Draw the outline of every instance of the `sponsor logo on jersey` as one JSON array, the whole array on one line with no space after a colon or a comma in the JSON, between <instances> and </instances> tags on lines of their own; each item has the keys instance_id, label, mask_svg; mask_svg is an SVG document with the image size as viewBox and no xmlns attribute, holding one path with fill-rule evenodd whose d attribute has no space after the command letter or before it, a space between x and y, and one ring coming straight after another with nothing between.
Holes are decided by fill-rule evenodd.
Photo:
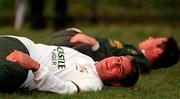
<instances>
[{"instance_id":1,"label":"sponsor logo on jersey","mask_svg":"<svg viewBox=\"0 0 180 99\"><path fill-rule=\"evenodd\" d=\"M88 73L88 72L87 68L82 65L78 64L76 64L76 70L77 70L82 73Z\"/></svg>"},{"instance_id":2,"label":"sponsor logo on jersey","mask_svg":"<svg viewBox=\"0 0 180 99\"><path fill-rule=\"evenodd\" d=\"M116 40L108 39L110 44L111 44L112 47L121 48L123 48L123 44L120 42Z\"/></svg>"},{"instance_id":3,"label":"sponsor logo on jersey","mask_svg":"<svg viewBox=\"0 0 180 99\"><path fill-rule=\"evenodd\" d=\"M54 65L58 67L58 69L65 69L66 68L65 64L65 60L64 51L61 47L58 47L52 51L52 65Z\"/></svg>"}]
</instances>

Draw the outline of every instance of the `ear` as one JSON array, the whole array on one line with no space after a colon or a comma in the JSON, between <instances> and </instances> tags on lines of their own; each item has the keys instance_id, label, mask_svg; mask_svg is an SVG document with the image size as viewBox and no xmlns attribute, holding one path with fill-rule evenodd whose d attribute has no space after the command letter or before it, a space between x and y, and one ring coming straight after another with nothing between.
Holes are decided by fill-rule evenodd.
<instances>
[{"instance_id":1,"label":"ear","mask_svg":"<svg viewBox=\"0 0 180 99\"><path fill-rule=\"evenodd\" d=\"M157 48L153 50L156 54L157 55L159 55L163 53L163 49L161 48Z\"/></svg>"},{"instance_id":2,"label":"ear","mask_svg":"<svg viewBox=\"0 0 180 99\"><path fill-rule=\"evenodd\" d=\"M120 87L122 85L118 82L111 82L111 86L116 87Z\"/></svg>"}]
</instances>

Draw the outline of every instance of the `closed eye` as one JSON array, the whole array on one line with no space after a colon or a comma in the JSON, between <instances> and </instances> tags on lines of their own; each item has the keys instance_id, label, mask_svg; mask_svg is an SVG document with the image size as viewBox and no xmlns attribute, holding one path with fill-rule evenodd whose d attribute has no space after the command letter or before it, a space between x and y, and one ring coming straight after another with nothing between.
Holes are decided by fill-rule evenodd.
<instances>
[{"instance_id":1,"label":"closed eye","mask_svg":"<svg viewBox=\"0 0 180 99\"><path fill-rule=\"evenodd\" d=\"M120 56L117 61L120 62L122 61L122 58Z\"/></svg>"}]
</instances>

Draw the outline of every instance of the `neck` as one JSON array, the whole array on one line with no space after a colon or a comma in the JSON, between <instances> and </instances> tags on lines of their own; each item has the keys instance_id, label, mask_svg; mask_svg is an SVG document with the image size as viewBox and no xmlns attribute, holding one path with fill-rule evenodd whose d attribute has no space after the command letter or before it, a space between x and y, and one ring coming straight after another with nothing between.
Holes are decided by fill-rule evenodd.
<instances>
[{"instance_id":1,"label":"neck","mask_svg":"<svg viewBox=\"0 0 180 99\"><path fill-rule=\"evenodd\" d=\"M153 64L155 59L154 58L151 53L148 53L143 50L140 51L144 54L144 55L151 65Z\"/></svg>"}]
</instances>

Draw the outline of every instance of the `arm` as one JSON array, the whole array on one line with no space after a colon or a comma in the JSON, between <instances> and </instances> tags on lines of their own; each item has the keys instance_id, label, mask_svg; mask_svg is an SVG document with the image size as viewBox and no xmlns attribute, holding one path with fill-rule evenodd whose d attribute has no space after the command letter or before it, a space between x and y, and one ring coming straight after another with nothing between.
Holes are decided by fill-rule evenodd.
<instances>
[{"instance_id":1,"label":"arm","mask_svg":"<svg viewBox=\"0 0 180 99\"><path fill-rule=\"evenodd\" d=\"M41 67L37 70L39 71L34 72L35 77L35 81L39 90L45 91L52 92L60 94L68 94L78 92L78 89L76 85L71 81L64 81L60 79L51 72L46 68Z\"/></svg>"},{"instance_id":2,"label":"arm","mask_svg":"<svg viewBox=\"0 0 180 99\"><path fill-rule=\"evenodd\" d=\"M34 73L35 77L35 81L37 85L39 90L52 92L61 94L62 93L72 93L77 92L77 88L76 85L75 85L70 81L63 81L55 76L54 74L47 69L42 67L38 62L34 60L29 56L28 55L23 53L24 52L17 51L15 51L13 52L6 57L6 60L11 61L15 63L19 64L24 68L30 70L32 70Z\"/></svg>"},{"instance_id":3,"label":"arm","mask_svg":"<svg viewBox=\"0 0 180 99\"><path fill-rule=\"evenodd\" d=\"M20 51L15 50L15 51L9 54L6 58L6 60L11 61L15 63L20 64L20 66L21 66L26 69L31 70L34 72L38 70L40 66L40 65L37 61L33 60L30 56Z\"/></svg>"},{"instance_id":4,"label":"arm","mask_svg":"<svg viewBox=\"0 0 180 99\"><path fill-rule=\"evenodd\" d=\"M98 41L92 37L89 36L81 33L79 34L77 34L70 39L70 42L75 43L79 42L82 43L86 44L92 47L90 48L94 51L98 50L98 49L100 46Z\"/></svg>"},{"instance_id":5,"label":"arm","mask_svg":"<svg viewBox=\"0 0 180 99\"><path fill-rule=\"evenodd\" d=\"M85 45L83 49L82 46L79 48L77 50L91 57L96 61L97 61L101 60L105 58L114 55L110 52L113 52L111 51L117 48L112 45L111 44L109 40L105 38L101 38L95 37L96 38L83 34L78 34L74 36L73 36L70 41L70 42L75 43L79 42L82 43L89 45L92 48L90 49L84 49L88 47L86 46ZM86 51L90 51L89 50L91 51L90 55L89 52Z\"/></svg>"}]
</instances>

